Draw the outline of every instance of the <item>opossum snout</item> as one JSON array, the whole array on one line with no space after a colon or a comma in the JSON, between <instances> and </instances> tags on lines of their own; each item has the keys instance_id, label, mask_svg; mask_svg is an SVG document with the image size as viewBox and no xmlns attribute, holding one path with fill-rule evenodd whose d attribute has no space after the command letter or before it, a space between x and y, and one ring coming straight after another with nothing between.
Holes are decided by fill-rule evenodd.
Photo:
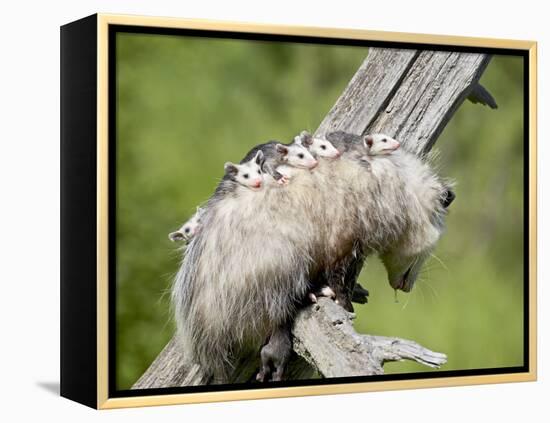
<instances>
[{"instance_id":1,"label":"opossum snout","mask_svg":"<svg viewBox=\"0 0 550 423\"><path fill-rule=\"evenodd\" d=\"M255 188L260 188L262 184L262 183L261 179L259 179L253 182L252 183L252 187Z\"/></svg>"},{"instance_id":2,"label":"opossum snout","mask_svg":"<svg viewBox=\"0 0 550 423\"><path fill-rule=\"evenodd\" d=\"M410 279L409 278L411 273L412 267L411 265L404 274L400 275L397 279L390 282L391 287L396 290L401 290L404 292L410 292L412 288L412 284Z\"/></svg>"},{"instance_id":3,"label":"opossum snout","mask_svg":"<svg viewBox=\"0 0 550 423\"><path fill-rule=\"evenodd\" d=\"M309 169L314 169L319 164L318 160L314 160L311 162L311 166L310 164Z\"/></svg>"}]
</instances>

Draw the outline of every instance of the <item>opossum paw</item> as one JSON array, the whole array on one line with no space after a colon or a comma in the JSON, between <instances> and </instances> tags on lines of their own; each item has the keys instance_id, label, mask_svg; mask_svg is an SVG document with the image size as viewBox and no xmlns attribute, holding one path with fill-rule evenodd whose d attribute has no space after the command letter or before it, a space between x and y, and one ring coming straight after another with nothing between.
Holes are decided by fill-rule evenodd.
<instances>
[{"instance_id":1,"label":"opossum paw","mask_svg":"<svg viewBox=\"0 0 550 423\"><path fill-rule=\"evenodd\" d=\"M285 368L285 366L281 366L283 365L276 367L275 370L272 375L272 381L280 381L282 380Z\"/></svg>"},{"instance_id":2,"label":"opossum paw","mask_svg":"<svg viewBox=\"0 0 550 423\"><path fill-rule=\"evenodd\" d=\"M262 383L267 381L268 377L270 373L270 369L269 366L262 366L261 370L257 373L256 378L257 381Z\"/></svg>"},{"instance_id":3,"label":"opossum paw","mask_svg":"<svg viewBox=\"0 0 550 423\"><path fill-rule=\"evenodd\" d=\"M334 299L336 298L336 294L335 293L329 286L323 286L325 287L321 288L320 293L322 296L328 297Z\"/></svg>"},{"instance_id":4,"label":"opossum paw","mask_svg":"<svg viewBox=\"0 0 550 423\"><path fill-rule=\"evenodd\" d=\"M352 293L352 302L358 303L361 304L365 304L368 302L369 292L368 290L364 288L358 283L356 283Z\"/></svg>"},{"instance_id":5,"label":"opossum paw","mask_svg":"<svg viewBox=\"0 0 550 423\"><path fill-rule=\"evenodd\" d=\"M318 301L318 297L325 297L333 299L337 304L338 302L337 297L335 292L328 286L325 286L320 289L314 292L312 292L308 293L308 299L313 303L317 303Z\"/></svg>"},{"instance_id":6,"label":"opossum paw","mask_svg":"<svg viewBox=\"0 0 550 423\"><path fill-rule=\"evenodd\" d=\"M290 178L286 176L283 176L276 182L280 185L284 186L288 185Z\"/></svg>"}]
</instances>

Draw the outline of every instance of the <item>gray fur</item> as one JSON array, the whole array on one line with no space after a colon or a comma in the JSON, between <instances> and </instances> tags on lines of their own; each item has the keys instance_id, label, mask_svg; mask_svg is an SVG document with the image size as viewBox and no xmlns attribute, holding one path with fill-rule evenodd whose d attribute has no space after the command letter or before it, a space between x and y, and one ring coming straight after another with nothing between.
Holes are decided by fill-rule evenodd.
<instances>
[{"instance_id":1,"label":"gray fur","mask_svg":"<svg viewBox=\"0 0 550 423\"><path fill-rule=\"evenodd\" d=\"M298 303L304 298L310 288L310 281L330 278L332 269L344 269L342 279L349 270L342 263L350 264L350 257L363 257L375 252L381 253L392 286L398 283L411 267L419 268L441 235L446 211L442 204L449 187L431 170L429 164L408 153L400 151L373 161L369 173L357 160L352 147L343 150L347 152L338 160L323 160L314 172L301 171L294 175L292 184L284 188L268 185L256 192L223 179L201 218L202 229L191 241L174 283L172 296L179 337L186 359L201 365L202 370L217 381L226 381L235 359L244 350L258 351L264 341L295 315ZM415 269L406 283L397 288L409 291L418 273Z\"/></svg>"},{"instance_id":2,"label":"gray fur","mask_svg":"<svg viewBox=\"0 0 550 423\"><path fill-rule=\"evenodd\" d=\"M273 381L281 381L287 363L290 358L292 350L292 344L289 324L285 324L280 327L275 329L271 335L268 343L262 347L260 354L261 358L261 366L256 378L259 382L264 382L270 379Z\"/></svg>"},{"instance_id":3,"label":"gray fur","mask_svg":"<svg viewBox=\"0 0 550 423\"><path fill-rule=\"evenodd\" d=\"M343 153L352 151L353 150L358 151L362 151L363 136L362 136L342 131L334 131L326 134L325 138L333 144L333 146Z\"/></svg>"},{"instance_id":4,"label":"gray fur","mask_svg":"<svg viewBox=\"0 0 550 423\"><path fill-rule=\"evenodd\" d=\"M241 162L248 160L255 155L258 151L262 151L264 158L264 162L262 168L264 172L272 176L275 180L279 180L283 175L277 172L276 168L280 165L284 163L283 156L276 148L276 145L281 143L277 141L273 140L266 143L260 144L254 147L249 151Z\"/></svg>"},{"instance_id":5,"label":"gray fur","mask_svg":"<svg viewBox=\"0 0 550 423\"><path fill-rule=\"evenodd\" d=\"M246 155L243 161L249 160L259 152L263 153L264 161L262 167L263 171L275 180L281 183L286 183L285 174L281 173L283 168L314 168L318 163L306 147L294 141L288 144L283 144L276 141L269 141L269 142L255 146Z\"/></svg>"}]
</instances>

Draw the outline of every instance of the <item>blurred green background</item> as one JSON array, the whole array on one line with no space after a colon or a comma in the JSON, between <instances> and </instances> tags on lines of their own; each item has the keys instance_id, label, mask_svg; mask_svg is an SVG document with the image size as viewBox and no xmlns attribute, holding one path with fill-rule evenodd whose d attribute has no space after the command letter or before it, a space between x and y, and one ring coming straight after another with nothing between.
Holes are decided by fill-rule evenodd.
<instances>
[{"instance_id":1,"label":"blurred green background","mask_svg":"<svg viewBox=\"0 0 550 423\"><path fill-rule=\"evenodd\" d=\"M128 389L146 369L173 334L169 290L183 253L166 237L194 213L195 207L209 197L223 173L224 161L238 161L254 145L272 138L288 141L302 129L315 130L368 53L366 48L264 42L118 33L117 38L117 311L117 389ZM372 256L359 279L371 291L370 303L356 306L358 331L412 339L449 357L445 370L514 366L523 364L523 222L523 60L516 57L495 56L481 79L499 103L498 111L466 102L462 105L435 145L441 154L441 174L457 179L456 195L447 223L449 228L411 294L398 293L396 302L380 261ZM428 371L424 366L406 362L386 364L386 372Z\"/></svg>"}]
</instances>

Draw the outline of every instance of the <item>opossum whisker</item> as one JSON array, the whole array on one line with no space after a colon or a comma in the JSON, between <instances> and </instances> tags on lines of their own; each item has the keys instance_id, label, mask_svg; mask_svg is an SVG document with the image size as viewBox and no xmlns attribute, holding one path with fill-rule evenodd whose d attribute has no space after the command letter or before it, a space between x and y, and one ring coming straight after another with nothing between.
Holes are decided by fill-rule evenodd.
<instances>
[{"instance_id":1,"label":"opossum whisker","mask_svg":"<svg viewBox=\"0 0 550 423\"><path fill-rule=\"evenodd\" d=\"M426 286L428 286L432 291L434 295L434 297L438 300L440 300L440 297L437 291L429 281L425 281Z\"/></svg>"},{"instance_id":2,"label":"opossum whisker","mask_svg":"<svg viewBox=\"0 0 550 423\"><path fill-rule=\"evenodd\" d=\"M431 257L432 257L438 261L445 270L449 271L448 267L444 264L444 263L438 256L433 253L430 253Z\"/></svg>"},{"instance_id":3,"label":"opossum whisker","mask_svg":"<svg viewBox=\"0 0 550 423\"><path fill-rule=\"evenodd\" d=\"M413 295L417 295L416 294L413 290L413 292L410 292L405 303L402 308L402 310L406 310L405 309L408 305L410 301L411 300Z\"/></svg>"},{"instance_id":4,"label":"opossum whisker","mask_svg":"<svg viewBox=\"0 0 550 423\"><path fill-rule=\"evenodd\" d=\"M431 289L432 292L437 300L439 300L439 295L436 290L429 281L429 280L422 278L419 277L418 280L421 283L418 285L426 286Z\"/></svg>"},{"instance_id":5,"label":"opossum whisker","mask_svg":"<svg viewBox=\"0 0 550 423\"><path fill-rule=\"evenodd\" d=\"M426 296L422 284L419 284L418 288L421 288L418 290L422 298L422 302L424 306L427 303L426 298Z\"/></svg>"}]
</instances>

